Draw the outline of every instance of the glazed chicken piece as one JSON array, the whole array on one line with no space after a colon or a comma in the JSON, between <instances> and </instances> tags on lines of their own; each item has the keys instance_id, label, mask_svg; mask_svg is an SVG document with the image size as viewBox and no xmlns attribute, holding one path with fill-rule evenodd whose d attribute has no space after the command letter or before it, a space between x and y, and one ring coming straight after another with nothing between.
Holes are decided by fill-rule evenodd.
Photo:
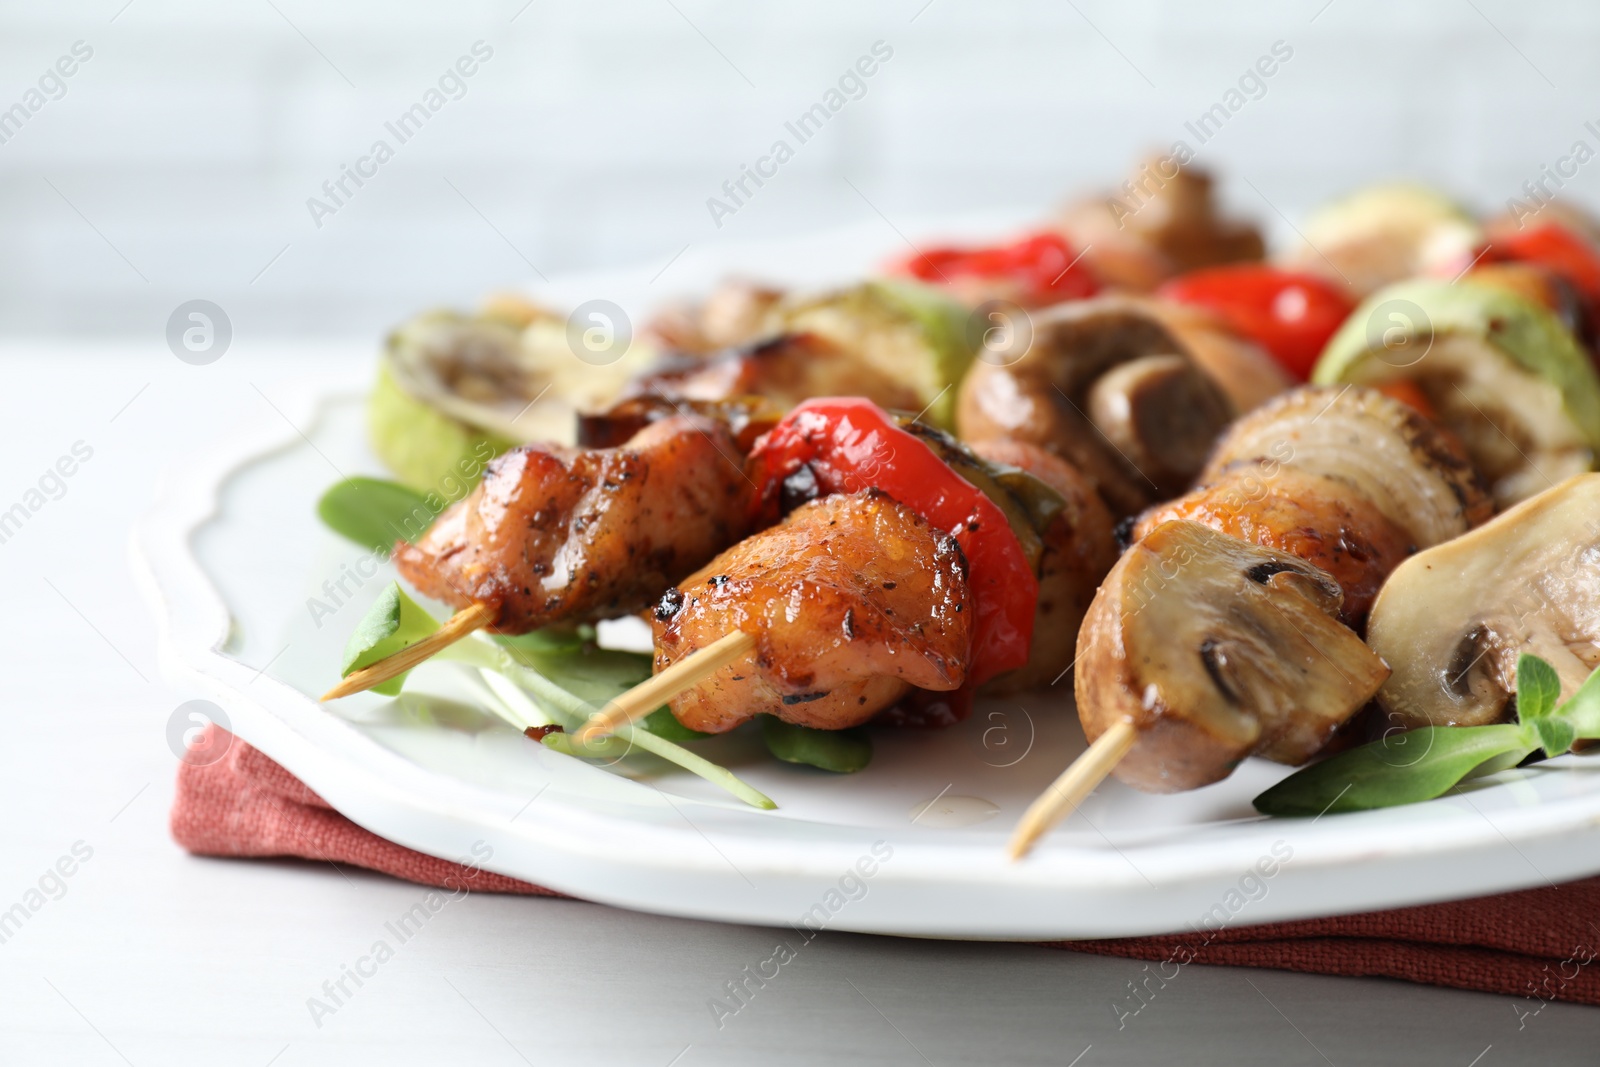
<instances>
[{"instance_id":1,"label":"glazed chicken piece","mask_svg":"<svg viewBox=\"0 0 1600 1067\"><path fill-rule=\"evenodd\" d=\"M724 401L740 397L761 396L785 410L815 396L863 396L886 408L915 411L924 406L917 392L816 334L789 332L703 359L678 357L640 376L625 392L625 398L649 394L685 401Z\"/></svg>"},{"instance_id":2,"label":"glazed chicken piece","mask_svg":"<svg viewBox=\"0 0 1600 1067\"><path fill-rule=\"evenodd\" d=\"M401 575L422 593L460 608L482 602L496 611L494 630L514 635L559 622L593 621L641 611L666 587L691 572L745 533L750 487L741 469L742 455L721 423L695 417L675 417L649 424L621 448L579 449L537 444L521 446L490 462L481 485L442 515L416 544L399 543L393 556Z\"/></svg>"},{"instance_id":3,"label":"glazed chicken piece","mask_svg":"<svg viewBox=\"0 0 1600 1067\"><path fill-rule=\"evenodd\" d=\"M1162 523L1175 519L1191 520L1262 547L1288 552L1328 573L1341 586L1344 595L1341 617L1348 625L1360 626L1389 573L1417 549L1407 534L1366 499L1339 480L1290 467L1258 462L1230 468L1218 481L1144 513L1132 529L1132 540L1139 540Z\"/></svg>"},{"instance_id":4,"label":"glazed chicken piece","mask_svg":"<svg viewBox=\"0 0 1600 1067\"><path fill-rule=\"evenodd\" d=\"M671 700L672 712L685 727L712 733L724 732L759 714L770 714L788 722L826 730L858 726L901 699L912 688L953 691L965 681L971 645L971 609L964 557L956 541L881 491L870 489L856 494L828 496L797 507L784 521L732 547L662 596L651 614L657 672L737 629L756 635L756 650Z\"/></svg>"}]
</instances>

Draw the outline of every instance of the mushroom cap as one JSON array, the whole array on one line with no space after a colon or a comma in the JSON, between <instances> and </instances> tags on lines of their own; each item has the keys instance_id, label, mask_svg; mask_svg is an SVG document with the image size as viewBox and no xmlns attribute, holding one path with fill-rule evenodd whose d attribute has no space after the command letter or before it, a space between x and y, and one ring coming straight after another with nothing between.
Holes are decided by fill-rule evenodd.
<instances>
[{"instance_id":1,"label":"mushroom cap","mask_svg":"<svg viewBox=\"0 0 1600 1067\"><path fill-rule=\"evenodd\" d=\"M1005 364L978 361L960 386L956 417L959 436L968 441L1010 439L1035 444L1069 461L1090 480L1116 515L1131 514L1155 499L1180 491L1200 468L1207 447L1234 414L1233 406L1175 333L1142 300L1109 296L1058 305L1031 316L1032 342L1020 357ZM1150 357L1172 357L1152 363Z\"/></svg>"},{"instance_id":2,"label":"mushroom cap","mask_svg":"<svg viewBox=\"0 0 1600 1067\"><path fill-rule=\"evenodd\" d=\"M1478 725L1505 720L1513 714L1517 658L1526 651L1549 661L1561 677L1563 696L1570 696L1600 661L1600 473L1576 476L1514 507L1471 532L1412 557L1396 569L1382 589L1369 618L1368 641L1395 671L1378 695L1391 723L1400 727Z\"/></svg>"},{"instance_id":3,"label":"mushroom cap","mask_svg":"<svg viewBox=\"0 0 1600 1067\"><path fill-rule=\"evenodd\" d=\"M1125 553L1099 589L1079 633L1075 687L1078 712L1091 741L1116 721L1130 721L1138 730L1136 743L1114 772L1121 781L1148 792L1171 792L1203 786L1225 777L1250 754L1296 765L1312 757L1354 712L1367 702L1389 672L1380 659L1337 618L1343 595L1330 575L1293 555L1248 543L1194 522L1176 520L1159 525Z\"/></svg>"}]
</instances>

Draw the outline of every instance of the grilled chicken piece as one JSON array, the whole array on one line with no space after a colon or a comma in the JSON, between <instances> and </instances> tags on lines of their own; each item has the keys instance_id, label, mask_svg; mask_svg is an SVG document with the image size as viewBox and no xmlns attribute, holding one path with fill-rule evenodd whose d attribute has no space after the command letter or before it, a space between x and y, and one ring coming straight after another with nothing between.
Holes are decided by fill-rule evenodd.
<instances>
[{"instance_id":1,"label":"grilled chicken piece","mask_svg":"<svg viewBox=\"0 0 1600 1067\"><path fill-rule=\"evenodd\" d=\"M839 346L813 333L782 334L746 347L730 350L704 360L684 359L672 361L638 378L625 392L625 397L653 394L685 401L723 401L739 397L762 396L785 410L815 396L863 396L886 408L916 411L924 406L919 393L851 355Z\"/></svg>"},{"instance_id":2,"label":"grilled chicken piece","mask_svg":"<svg viewBox=\"0 0 1600 1067\"><path fill-rule=\"evenodd\" d=\"M1192 520L1248 542L1290 553L1330 574L1340 585L1344 595L1341 617L1351 626L1361 625L1388 574L1416 549L1409 536L1346 482L1272 461L1260 461L1231 467L1215 482L1147 512L1136 523L1131 533L1135 542L1164 522L1176 519Z\"/></svg>"},{"instance_id":3,"label":"grilled chicken piece","mask_svg":"<svg viewBox=\"0 0 1600 1067\"><path fill-rule=\"evenodd\" d=\"M1112 773L1135 789L1163 793L1195 788L1223 779L1249 754L1292 765L1305 762L1325 745L1341 725L1374 695L1390 670L1338 617L1341 587L1321 570L1290 554L1255 545L1181 519L1156 526L1118 561L1098 592L1080 631L1075 691L1081 723L1091 742L1117 721L1131 722L1138 730L1136 743Z\"/></svg>"},{"instance_id":4,"label":"grilled chicken piece","mask_svg":"<svg viewBox=\"0 0 1600 1067\"><path fill-rule=\"evenodd\" d=\"M902 698L912 687L940 691L956 690L965 680L971 645L971 619L965 559L955 540L879 490L829 496L797 507L783 522L732 547L661 597L652 614L657 672L737 629L756 635L757 650L673 699L671 709L682 725L705 732L722 733L761 713L814 728L841 729L861 724Z\"/></svg>"},{"instance_id":5,"label":"grilled chicken piece","mask_svg":"<svg viewBox=\"0 0 1600 1067\"><path fill-rule=\"evenodd\" d=\"M986 688L995 692L1016 692L1051 684L1060 677L1072 662L1079 628L1097 587L1118 558L1112 516L1092 485L1070 464L1032 444L997 440L972 444L969 448L986 461L1019 468L1039 479L1061 496L1063 506L1040 533L1042 548L1038 567L1039 592L1028 664L1001 676Z\"/></svg>"},{"instance_id":6,"label":"grilled chicken piece","mask_svg":"<svg viewBox=\"0 0 1600 1067\"><path fill-rule=\"evenodd\" d=\"M749 488L734 441L719 422L677 416L650 424L620 449L577 449L538 444L522 446L491 461L481 485L443 514L416 544L399 543L393 557L402 576L425 594L460 608L477 601L496 610L495 630L513 635L558 622L591 621L641 611L666 587L701 565L745 532Z\"/></svg>"},{"instance_id":7,"label":"grilled chicken piece","mask_svg":"<svg viewBox=\"0 0 1600 1067\"><path fill-rule=\"evenodd\" d=\"M667 308L646 327L645 333L668 351L706 355L737 345L744 344L762 334L769 311L783 296L782 290L743 279L731 278L723 281L698 305L690 303Z\"/></svg>"}]
</instances>

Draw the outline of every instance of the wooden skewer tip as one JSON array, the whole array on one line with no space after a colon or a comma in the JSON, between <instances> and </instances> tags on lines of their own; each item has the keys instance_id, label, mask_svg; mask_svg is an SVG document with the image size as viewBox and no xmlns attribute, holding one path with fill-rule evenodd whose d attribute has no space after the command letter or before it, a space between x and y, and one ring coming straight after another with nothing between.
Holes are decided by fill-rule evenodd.
<instances>
[{"instance_id":1,"label":"wooden skewer tip","mask_svg":"<svg viewBox=\"0 0 1600 1067\"><path fill-rule=\"evenodd\" d=\"M483 603L475 603L457 612L432 634L388 657L352 673L318 699L323 703L372 688L411 669L443 649L493 621L495 611Z\"/></svg>"},{"instance_id":2,"label":"wooden skewer tip","mask_svg":"<svg viewBox=\"0 0 1600 1067\"><path fill-rule=\"evenodd\" d=\"M1137 728L1128 720L1120 720L1106 730L1032 803L1019 821L1007 849L1013 862L1026 856L1040 838L1072 811L1106 778L1132 747L1137 737Z\"/></svg>"},{"instance_id":3,"label":"wooden skewer tip","mask_svg":"<svg viewBox=\"0 0 1600 1067\"><path fill-rule=\"evenodd\" d=\"M622 726L643 718L722 668L754 650L756 643L755 635L741 630L735 630L680 660L611 701L591 717L577 733L579 742L592 742L612 733Z\"/></svg>"}]
</instances>

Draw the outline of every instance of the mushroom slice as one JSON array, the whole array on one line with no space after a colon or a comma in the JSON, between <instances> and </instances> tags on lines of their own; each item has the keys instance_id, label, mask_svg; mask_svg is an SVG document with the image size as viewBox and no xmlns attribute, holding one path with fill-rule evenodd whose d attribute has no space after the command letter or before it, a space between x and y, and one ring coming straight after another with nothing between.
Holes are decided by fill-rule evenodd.
<instances>
[{"instance_id":1,"label":"mushroom slice","mask_svg":"<svg viewBox=\"0 0 1600 1067\"><path fill-rule=\"evenodd\" d=\"M726 278L700 303L682 303L669 306L659 313L645 328L645 334L666 351L699 355L708 355L755 340L764 333L766 316L783 295L782 290L746 279Z\"/></svg>"},{"instance_id":2,"label":"mushroom slice","mask_svg":"<svg viewBox=\"0 0 1600 1067\"><path fill-rule=\"evenodd\" d=\"M1513 714L1517 658L1528 651L1552 663L1561 679L1563 696L1568 698L1600 662L1600 473L1577 476L1511 509L1476 530L1405 561L1384 585L1369 619L1369 642L1395 671L1378 695L1391 723L1404 728L1432 725L1478 725L1505 720Z\"/></svg>"},{"instance_id":3,"label":"mushroom slice","mask_svg":"<svg viewBox=\"0 0 1600 1067\"><path fill-rule=\"evenodd\" d=\"M1249 754L1295 765L1309 759L1373 694L1389 673L1381 659L1336 618L1343 598L1338 584L1326 573L1290 554L1256 546L1190 521L1172 521L1158 526L1125 553L1100 588L1080 630L1075 691L1080 718L1091 741L1117 720L1134 723L1138 740L1114 772L1121 781L1148 792L1173 792L1202 786L1226 777Z\"/></svg>"},{"instance_id":4,"label":"mushroom slice","mask_svg":"<svg viewBox=\"0 0 1600 1067\"><path fill-rule=\"evenodd\" d=\"M1258 460L1292 467L1342 481L1408 534L1416 548L1427 548L1460 534L1488 518L1493 508L1463 450L1412 408L1373 389L1349 386L1341 388L1306 387L1291 391L1239 419L1217 445L1201 478L1205 484L1219 479L1230 465Z\"/></svg>"},{"instance_id":5,"label":"mushroom slice","mask_svg":"<svg viewBox=\"0 0 1600 1067\"><path fill-rule=\"evenodd\" d=\"M1203 464L1206 449L1234 412L1226 396L1191 357L1186 347L1145 302L1121 297L1103 297L1056 306L1032 317L1032 343L1020 357L1004 365L978 361L962 383L957 404L957 434L967 441L1009 439L1034 444L1064 458L1085 475L1118 516L1137 511L1155 499L1181 491Z\"/></svg>"},{"instance_id":6,"label":"mushroom slice","mask_svg":"<svg viewBox=\"0 0 1600 1067\"><path fill-rule=\"evenodd\" d=\"M1208 454L1219 428L1231 420L1231 409L1222 394L1197 368L1181 355L1149 355L1120 365L1100 377L1088 391L1088 413L1091 421L1130 463L1161 487L1186 485L1196 472L1195 458Z\"/></svg>"},{"instance_id":7,"label":"mushroom slice","mask_svg":"<svg viewBox=\"0 0 1600 1067\"><path fill-rule=\"evenodd\" d=\"M1553 313L1507 288L1466 281L1456 283L1418 278L1380 291L1354 312L1328 345L1312 375L1317 384L1354 383L1378 386L1404 381L1420 389L1437 420L1459 438L1501 508L1520 501L1570 475L1591 469L1600 453L1600 379L1588 356Z\"/></svg>"}]
</instances>

